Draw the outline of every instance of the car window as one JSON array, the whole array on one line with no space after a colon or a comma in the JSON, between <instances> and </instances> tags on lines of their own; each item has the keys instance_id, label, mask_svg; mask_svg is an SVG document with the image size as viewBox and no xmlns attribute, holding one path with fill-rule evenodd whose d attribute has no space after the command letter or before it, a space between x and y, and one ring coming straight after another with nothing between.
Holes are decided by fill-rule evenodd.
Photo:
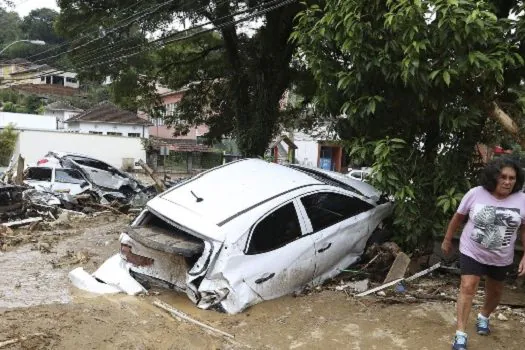
<instances>
[{"instance_id":1,"label":"car window","mask_svg":"<svg viewBox=\"0 0 525 350\"><path fill-rule=\"evenodd\" d=\"M322 230L337 223L366 211L373 209L372 205L357 198L340 194L329 192L322 192L309 195L300 199L305 208L308 216L310 219L314 232Z\"/></svg>"},{"instance_id":2,"label":"car window","mask_svg":"<svg viewBox=\"0 0 525 350\"><path fill-rule=\"evenodd\" d=\"M63 183L82 184L87 181L83 178L83 177L78 171L71 169L56 169L55 172L55 182Z\"/></svg>"},{"instance_id":3,"label":"car window","mask_svg":"<svg viewBox=\"0 0 525 350\"><path fill-rule=\"evenodd\" d=\"M71 159L81 165L82 165L106 171L112 172L114 170L110 166L100 161L99 161L92 159L81 157L71 157Z\"/></svg>"},{"instance_id":4,"label":"car window","mask_svg":"<svg viewBox=\"0 0 525 350\"><path fill-rule=\"evenodd\" d=\"M38 167L27 168L25 175L25 179L28 180L44 181L48 181L50 182L52 178L52 169L50 168Z\"/></svg>"},{"instance_id":5,"label":"car window","mask_svg":"<svg viewBox=\"0 0 525 350\"><path fill-rule=\"evenodd\" d=\"M295 240L301 236L301 230L295 207L292 202L276 210L261 221L257 225L253 230L247 254L258 254L274 250L287 244Z\"/></svg>"}]
</instances>

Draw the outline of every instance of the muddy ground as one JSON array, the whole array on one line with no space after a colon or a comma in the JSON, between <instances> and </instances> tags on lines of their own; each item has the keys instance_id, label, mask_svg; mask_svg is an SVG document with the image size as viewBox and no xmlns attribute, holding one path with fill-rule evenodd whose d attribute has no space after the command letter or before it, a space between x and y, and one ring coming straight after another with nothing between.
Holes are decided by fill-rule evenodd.
<instances>
[{"instance_id":1,"label":"muddy ground","mask_svg":"<svg viewBox=\"0 0 525 350\"><path fill-rule=\"evenodd\" d=\"M411 291L424 290L435 296L446 295L453 297L458 277L436 274L409 286L405 294L395 296L356 298L344 291L337 291L334 287L340 280L298 297L289 296L257 305L241 314L232 316L196 308L185 296L164 290L152 290L148 296L132 297L123 295L95 296L77 290L68 283L67 273L79 265L91 273L106 259L119 251L118 236L130 220L127 216L102 215L42 231L14 231L13 235L23 235L23 239L15 240L0 253L0 349L288 349L449 349L455 321L454 301L418 301L407 297ZM525 334L525 310L501 308L498 312L506 320L494 319L492 336L480 337L471 332L470 349L523 349ZM236 337L230 339L215 335L196 326L176 319L152 304L158 298L195 318ZM525 304L525 293L522 288L508 287L506 302Z\"/></svg>"}]
</instances>

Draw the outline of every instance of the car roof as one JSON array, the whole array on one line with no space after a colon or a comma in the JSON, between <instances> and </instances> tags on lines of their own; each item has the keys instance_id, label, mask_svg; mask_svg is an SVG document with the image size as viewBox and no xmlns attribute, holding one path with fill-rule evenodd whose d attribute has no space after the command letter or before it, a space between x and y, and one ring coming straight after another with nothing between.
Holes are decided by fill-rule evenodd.
<instances>
[{"instance_id":1,"label":"car roof","mask_svg":"<svg viewBox=\"0 0 525 350\"><path fill-rule=\"evenodd\" d=\"M61 158L67 156L82 157L99 161L105 163L105 162L92 157L87 155L75 153L58 151L49 151L46 155L51 153Z\"/></svg>"},{"instance_id":2,"label":"car roof","mask_svg":"<svg viewBox=\"0 0 525 350\"><path fill-rule=\"evenodd\" d=\"M218 225L245 210L299 188L318 185L323 185L323 183L309 175L291 168L257 159L245 159L236 161L200 174L160 195L161 198L194 213L210 223Z\"/></svg>"},{"instance_id":3,"label":"car roof","mask_svg":"<svg viewBox=\"0 0 525 350\"><path fill-rule=\"evenodd\" d=\"M372 199L376 202L380 197L380 192L376 188L365 182L353 179L347 176L340 173L319 168L316 168L299 165L290 165L288 166L298 170L299 171L304 171L311 174L315 175L316 174L320 176L327 177L336 182L325 181L321 180L327 184L343 188L349 191L354 192L365 197Z\"/></svg>"}]
</instances>

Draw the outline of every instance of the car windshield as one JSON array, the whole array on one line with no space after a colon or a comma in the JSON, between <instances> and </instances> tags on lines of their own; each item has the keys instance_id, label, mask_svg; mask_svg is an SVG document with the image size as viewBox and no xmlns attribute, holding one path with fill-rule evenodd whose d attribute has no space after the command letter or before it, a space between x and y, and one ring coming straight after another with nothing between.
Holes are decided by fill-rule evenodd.
<instances>
[{"instance_id":1,"label":"car windshield","mask_svg":"<svg viewBox=\"0 0 525 350\"><path fill-rule=\"evenodd\" d=\"M61 183L83 184L86 180L79 172L73 169L56 169L55 174L55 181Z\"/></svg>"},{"instance_id":2,"label":"car windshield","mask_svg":"<svg viewBox=\"0 0 525 350\"><path fill-rule=\"evenodd\" d=\"M31 167L26 170L25 178L26 180L45 181L49 181L50 183L52 176L52 169L50 168L38 167Z\"/></svg>"}]
</instances>

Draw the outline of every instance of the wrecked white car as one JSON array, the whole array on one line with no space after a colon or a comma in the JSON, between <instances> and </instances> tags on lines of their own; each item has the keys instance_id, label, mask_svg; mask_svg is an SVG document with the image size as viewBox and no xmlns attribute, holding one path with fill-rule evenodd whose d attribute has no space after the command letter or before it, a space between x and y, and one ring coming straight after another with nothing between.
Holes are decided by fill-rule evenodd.
<instances>
[{"instance_id":1,"label":"wrecked white car","mask_svg":"<svg viewBox=\"0 0 525 350\"><path fill-rule=\"evenodd\" d=\"M91 189L92 187L84 176L78 171L74 169L47 167L28 167L24 172L24 184L41 191L61 193L67 193L74 196L82 193Z\"/></svg>"},{"instance_id":2,"label":"wrecked white car","mask_svg":"<svg viewBox=\"0 0 525 350\"><path fill-rule=\"evenodd\" d=\"M145 201L157 193L153 186L146 187L136 179L122 171L102 161L84 155L54 151L50 151L41 159L37 163L37 167L60 167L76 169L80 172L88 179L94 190L101 197L110 202L114 200L125 202L133 201L139 206L143 205Z\"/></svg>"},{"instance_id":3,"label":"wrecked white car","mask_svg":"<svg viewBox=\"0 0 525 350\"><path fill-rule=\"evenodd\" d=\"M392 203L383 200L372 186L335 173L294 166L287 167L255 159L246 159L227 164L196 176L150 200L145 209L121 236L121 257L131 265L131 272L139 281L152 280L184 292L202 309L215 308L231 313L237 313L254 304L282 296L318 284L337 275L340 271L356 261L362 253L371 234L392 211Z\"/></svg>"}]
</instances>

